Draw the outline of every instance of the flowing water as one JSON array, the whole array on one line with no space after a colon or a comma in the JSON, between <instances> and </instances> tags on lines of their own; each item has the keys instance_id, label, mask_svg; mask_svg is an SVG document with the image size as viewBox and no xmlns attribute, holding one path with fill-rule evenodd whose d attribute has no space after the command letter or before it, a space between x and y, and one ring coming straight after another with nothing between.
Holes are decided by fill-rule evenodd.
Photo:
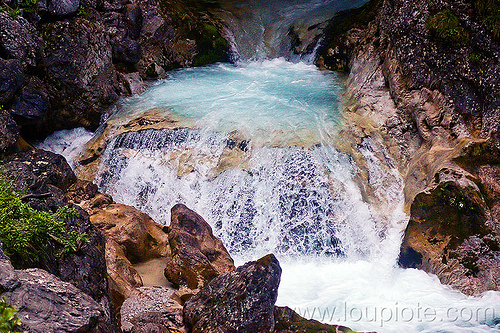
<instances>
[{"instance_id":1,"label":"flowing water","mask_svg":"<svg viewBox=\"0 0 500 333\"><path fill-rule=\"evenodd\" d=\"M216 235L220 237L237 263L241 264L271 252L277 256L283 269L277 304L289 306L305 317L349 326L357 330L384 332L500 332L500 293L489 292L479 297L468 297L440 284L437 278L419 270L398 268L396 263L402 236L408 217L403 211L402 180L389 156L366 138L359 146L359 153L366 162L367 184L376 200L368 200L359 181L360 168L351 156L338 150L334 143L343 140L336 134L341 122L340 104L341 81L337 74L320 71L310 64L278 58L261 60L258 49L272 58L260 41L250 45L239 40L240 49L252 50L255 60L173 71L167 80L158 82L142 95L129 98L119 103L108 120L109 127L121 125L152 110L156 116L181 119L181 128L146 129L113 135L102 156L95 180L101 190L112 195L116 201L134 206L148 213L159 223L169 224L171 206L180 202L195 210L211 224ZM281 28L266 26L273 31L284 30L302 9L308 18L324 5L332 12L347 5L337 1L287 2L271 2L256 8L243 4L229 13L236 17L242 11L253 13L252 20L266 12L266 8L294 8L284 21L277 23ZM40 145L73 159L91 134L80 129L51 136ZM257 30L255 21L245 21L240 27L251 26ZM271 38L268 44L278 43Z\"/></svg>"}]
</instances>

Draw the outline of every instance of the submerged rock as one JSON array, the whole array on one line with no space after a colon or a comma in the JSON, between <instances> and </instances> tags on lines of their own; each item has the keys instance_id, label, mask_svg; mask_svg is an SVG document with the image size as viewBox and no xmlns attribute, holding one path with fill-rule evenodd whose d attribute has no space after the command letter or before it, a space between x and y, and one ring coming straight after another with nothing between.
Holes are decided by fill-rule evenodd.
<instances>
[{"instance_id":1,"label":"submerged rock","mask_svg":"<svg viewBox=\"0 0 500 333\"><path fill-rule=\"evenodd\" d=\"M210 225L199 215L182 204L177 204L171 210L171 220L169 236L169 240L172 251L172 257L167 263L165 270L165 277L176 286L185 286L191 289L196 289L204 286L217 275L229 272L234 269L234 262L220 240L213 235Z\"/></svg>"},{"instance_id":2,"label":"submerged rock","mask_svg":"<svg viewBox=\"0 0 500 333\"><path fill-rule=\"evenodd\" d=\"M184 306L184 321L192 333L204 332L208 333L215 332L237 332L241 333L266 332L272 332L275 326L274 315L274 305L276 301L281 274L281 269L279 263L274 255L270 254L258 260L247 263L231 272L216 277L196 294L188 300Z\"/></svg>"}]
</instances>

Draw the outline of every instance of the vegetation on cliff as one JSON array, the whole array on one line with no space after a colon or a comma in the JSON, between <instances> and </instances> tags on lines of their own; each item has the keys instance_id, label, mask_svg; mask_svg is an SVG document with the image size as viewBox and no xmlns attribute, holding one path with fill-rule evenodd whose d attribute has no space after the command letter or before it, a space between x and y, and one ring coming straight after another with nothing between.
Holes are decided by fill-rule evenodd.
<instances>
[{"instance_id":1,"label":"vegetation on cliff","mask_svg":"<svg viewBox=\"0 0 500 333\"><path fill-rule=\"evenodd\" d=\"M6 302L5 296L3 299L0 299L0 332L5 333L14 333L19 332L15 329L20 325L20 320L16 314L19 311Z\"/></svg>"},{"instance_id":2,"label":"vegetation on cliff","mask_svg":"<svg viewBox=\"0 0 500 333\"><path fill-rule=\"evenodd\" d=\"M86 241L86 235L77 233L73 231L69 232L65 230L65 220L70 217L77 217L78 211L67 206L59 207L55 213L40 211L33 208L27 203L23 201L23 197L16 192L10 182L0 177L0 241L3 243L5 255L9 256L14 266L18 268L22 268L33 267L38 262L48 246L54 241L62 246L61 255L67 253L74 252L78 250L82 242Z\"/></svg>"}]
</instances>

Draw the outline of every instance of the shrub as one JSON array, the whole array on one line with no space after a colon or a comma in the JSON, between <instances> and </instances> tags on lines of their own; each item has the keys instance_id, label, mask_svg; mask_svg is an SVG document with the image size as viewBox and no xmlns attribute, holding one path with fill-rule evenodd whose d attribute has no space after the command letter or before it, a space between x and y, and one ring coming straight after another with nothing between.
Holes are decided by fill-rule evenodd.
<instances>
[{"instance_id":1,"label":"shrub","mask_svg":"<svg viewBox=\"0 0 500 333\"><path fill-rule=\"evenodd\" d=\"M16 192L10 182L0 177L0 240L3 244L3 249L6 255L10 257L13 265L17 268L23 268L36 266L43 254L47 252L49 246L55 242L61 245L63 248L60 254L71 253L77 251L80 247L82 242L87 241L85 234L76 235L78 234L65 231L65 220L71 217L78 217L78 210L65 206L58 209L55 213L35 210L27 203L23 201L21 196Z\"/></svg>"},{"instance_id":2,"label":"shrub","mask_svg":"<svg viewBox=\"0 0 500 333\"><path fill-rule=\"evenodd\" d=\"M462 26L459 20L448 8L438 13L429 17L427 24L432 36L436 38L441 42L448 44L452 44L457 43L463 45L467 43L469 39L469 33L467 29Z\"/></svg>"},{"instance_id":3,"label":"shrub","mask_svg":"<svg viewBox=\"0 0 500 333\"><path fill-rule=\"evenodd\" d=\"M19 311L7 303L5 297L0 300L0 332L5 333L12 333L19 332L15 330L19 325L20 321L16 314Z\"/></svg>"}]
</instances>

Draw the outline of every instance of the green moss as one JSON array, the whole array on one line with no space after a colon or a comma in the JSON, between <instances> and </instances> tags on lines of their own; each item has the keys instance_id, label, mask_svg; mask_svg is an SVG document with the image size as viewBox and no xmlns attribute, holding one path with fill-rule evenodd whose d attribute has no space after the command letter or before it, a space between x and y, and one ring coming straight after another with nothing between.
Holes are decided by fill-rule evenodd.
<instances>
[{"instance_id":1,"label":"green moss","mask_svg":"<svg viewBox=\"0 0 500 333\"><path fill-rule=\"evenodd\" d=\"M436 14L429 16L427 23L428 28L431 35L434 38L440 43L450 45L454 44L465 45L469 40L469 34L468 30L464 27L462 25L458 18L448 9L444 9L446 10L441 11Z\"/></svg>"},{"instance_id":2,"label":"green moss","mask_svg":"<svg viewBox=\"0 0 500 333\"><path fill-rule=\"evenodd\" d=\"M87 241L85 234L78 234L65 231L65 220L72 217L77 217L79 213L76 209L65 206L58 209L55 213L35 210L28 203L23 201L22 196L15 190L10 182L4 178L0 178L0 240L3 244L3 250L6 255L10 257L13 265L17 268L23 268L36 266L44 254L54 242L62 246L61 254L70 253L78 250L83 242Z\"/></svg>"}]
</instances>

